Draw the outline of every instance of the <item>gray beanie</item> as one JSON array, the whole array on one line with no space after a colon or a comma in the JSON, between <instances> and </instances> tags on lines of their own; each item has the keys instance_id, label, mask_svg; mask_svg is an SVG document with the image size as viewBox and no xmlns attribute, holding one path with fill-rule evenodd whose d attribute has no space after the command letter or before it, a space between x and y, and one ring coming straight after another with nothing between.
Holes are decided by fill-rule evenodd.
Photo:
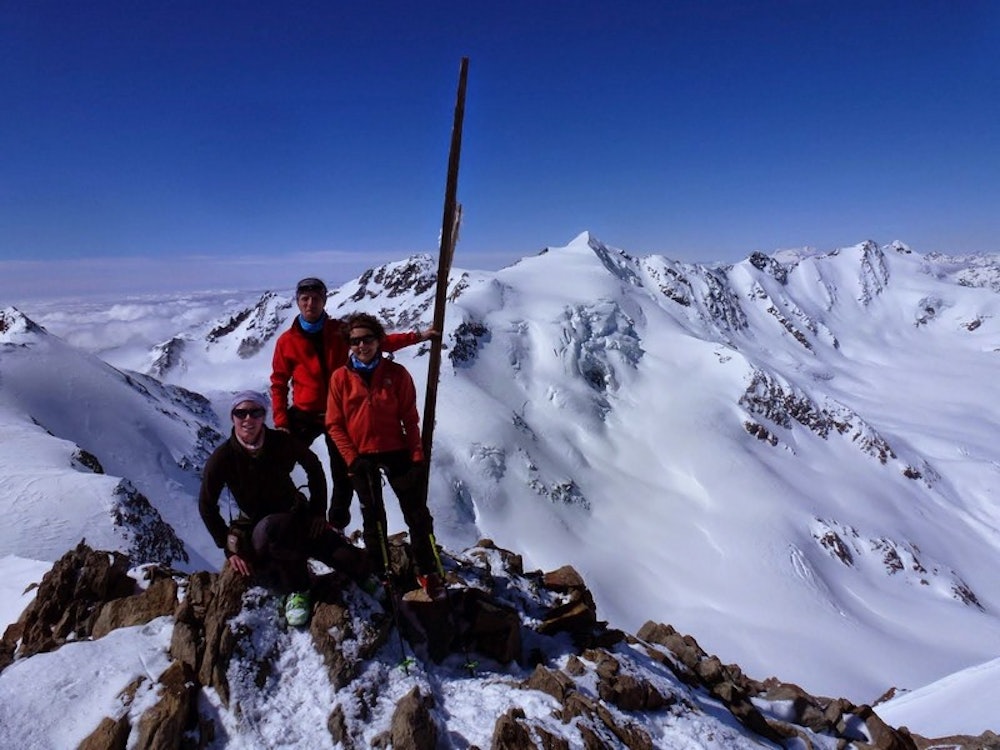
<instances>
[{"instance_id":1,"label":"gray beanie","mask_svg":"<svg viewBox=\"0 0 1000 750\"><path fill-rule=\"evenodd\" d=\"M230 412L243 402L251 402L258 405L266 410L269 408L269 400L263 393L252 390L245 390L235 394L231 403Z\"/></svg>"}]
</instances>

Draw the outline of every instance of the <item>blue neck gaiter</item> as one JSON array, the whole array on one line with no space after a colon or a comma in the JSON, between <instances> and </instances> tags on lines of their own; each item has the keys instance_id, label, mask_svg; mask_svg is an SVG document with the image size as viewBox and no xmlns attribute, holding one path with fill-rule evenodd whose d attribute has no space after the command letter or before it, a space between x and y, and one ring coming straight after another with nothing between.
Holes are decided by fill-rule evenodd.
<instances>
[{"instance_id":1,"label":"blue neck gaiter","mask_svg":"<svg viewBox=\"0 0 1000 750\"><path fill-rule=\"evenodd\" d=\"M298 316L298 321L304 332L312 334L321 331L328 316L324 313L315 323L308 323L300 313Z\"/></svg>"},{"instance_id":2,"label":"blue neck gaiter","mask_svg":"<svg viewBox=\"0 0 1000 750\"><path fill-rule=\"evenodd\" d=\"M375 357L370 363L366 364L361 361L351 352L350 357L352 367L356 370L363 373L371 373L379 363L381 360L381 356Z\"/></svg>"}]
</instances>

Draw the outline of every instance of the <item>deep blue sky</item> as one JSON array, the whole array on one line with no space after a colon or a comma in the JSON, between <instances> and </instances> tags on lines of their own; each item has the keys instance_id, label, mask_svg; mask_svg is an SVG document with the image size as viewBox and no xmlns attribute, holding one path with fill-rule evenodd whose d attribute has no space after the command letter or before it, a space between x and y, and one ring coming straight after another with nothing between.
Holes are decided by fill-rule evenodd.
<instances>
[{"instance_id":1,"label":"deep blue sky","mask_svg":"<svg viewBox=\"0 0 1000 750\"><path fill-rule=\"evenodd\" d=\"M1000 3L989 0L915 0L908 2L603 1L303 2L3 0L0 4L0 273L0 296L50 260L77 271L67 289L90 283L82 270L108 258L119 272L146 267L164 283L215 287L246 272L246 260L260 260L257 275L273 276L273 259L287 259L290 278L310 264L331 281L344 280L373 262L436 251L460 58L470 58L459 198L465 212L455 265L493 269L548 245L563 245L584 229L636 255L656 253L691 261L734 261L756 251L808 245L826 250L867 240L908 242L918 252L1000 251Z\"/></svg>"}]
</instances>

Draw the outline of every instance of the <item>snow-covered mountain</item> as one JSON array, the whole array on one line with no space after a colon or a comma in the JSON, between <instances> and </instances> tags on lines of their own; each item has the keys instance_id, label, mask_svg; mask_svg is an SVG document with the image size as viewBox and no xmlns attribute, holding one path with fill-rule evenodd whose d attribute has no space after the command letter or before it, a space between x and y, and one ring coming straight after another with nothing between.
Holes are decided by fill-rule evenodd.
<instances>
[{"instance_id":1,"label":"snow-covered mountain","mask_svg":"<svg viewBox=\"0 0 1000 750\"><path fill-rule=\"evenodd\" d=\"M11 307L0 311L0 500L5 523L0 528L0 551L29 559L54 560L64 552L70 539L126 552L137 562L159 561L205 565L208 561L201 551L211 542L192 509L199 482L198 472L213 448L222 440L217 417L205 397L139 373L119 371L92 355L73 348Z\"/></svg>"},{"instance_id":2,"label":"snow-covered mountain","mask_svg":"<svg viewBox=\"0 0 1000 750\"><path fill-rule=\"evenodd\" d=\"M635 258L586 235L496 272L454 270L449 281L445 365L439 388L431 498L439 542L458 551L485 537L524 556L526 566L548 570L572 563L592 587L601 617L631 632L651 618L696 636L704 648L756 677L777 676L814 692L870 703L890 688L914 689L995 659L1000 641L1000 582L992 572L1000 549L1000 514L994 496L1000 465L1000 386L993 372L1000 354L1000 258L921 256L899 242L882 248L870 242L828 253L785 251L725 266L688 264L657 256ZM221 428L194 392L217 404L237 388L266 386L273 340L295 314L290 294L272 293L173 332L131 365L117 369L58 340L8 308L0 369L0 411L7 445L19 434L47 442L3 452L2 512L18 516L42 494L58 508L81 492L59 477L93 477L73 469L76 450L94 456L111 480L135 487L186 544L190 569L220 562L194 510L195 467ZM331 292L328 312L371 311L397 330L430 325L435 267L430 257L418 256L373 270ZM80 533L83 523L53 528L57 511L46 511L48 547L5 536L0 551L48 561L84 536L97 546L126 549L122 541ZM424 387L423 347L396 353ZM90 505L105 508L110 489L103 486Z\"/></svg>"}]
</instances>

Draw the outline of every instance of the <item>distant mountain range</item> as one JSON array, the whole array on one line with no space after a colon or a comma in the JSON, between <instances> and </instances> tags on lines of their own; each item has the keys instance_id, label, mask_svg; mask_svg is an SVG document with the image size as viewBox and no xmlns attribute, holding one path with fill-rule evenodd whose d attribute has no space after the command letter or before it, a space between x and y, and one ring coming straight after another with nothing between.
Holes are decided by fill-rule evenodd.
<instances>
[{"instance_id":1,"label":"distant mountain range","mask_svg":"<svg viewBox=\"0 0 1000 750\"><path fill-rule=\"evenodd\" d=\"M524 556L528 568L577 567L593 591L601 618L632 632L650 618L696 636L704 648L756 677L777 676L817 693L870 702L892 687L912 689L996 657L1000 640L999 509L995 496L1000 469L1000 257L918 255L899 242L882 248L870 242L828 253L782 251L729 265L690 265L659 256L637 258L587 235L496 272L455 270L450 277L431 489L438 539L458 551L485 537ZM221 562L194 509L198 467L228 428L212 411L237 387L266 388L274 340L296 313L291 297L270 290L254 302L177 332L150 351L145 372L122 372L60 341L10 307L0 313L0 412L5 444L0 460L0 513L18 520L0 533L0 551L32 559L53 560L85 536L94 547L115 548L191 570ZM327 309L335 317L356 310L374 312L393 330L427 327L431 322L436 264L426 255L376 268L330 292ZM423 389L425 346L396 353ZM147 501L134 516L114 509L116 491Z\"/></svg>"}]
</instances>

